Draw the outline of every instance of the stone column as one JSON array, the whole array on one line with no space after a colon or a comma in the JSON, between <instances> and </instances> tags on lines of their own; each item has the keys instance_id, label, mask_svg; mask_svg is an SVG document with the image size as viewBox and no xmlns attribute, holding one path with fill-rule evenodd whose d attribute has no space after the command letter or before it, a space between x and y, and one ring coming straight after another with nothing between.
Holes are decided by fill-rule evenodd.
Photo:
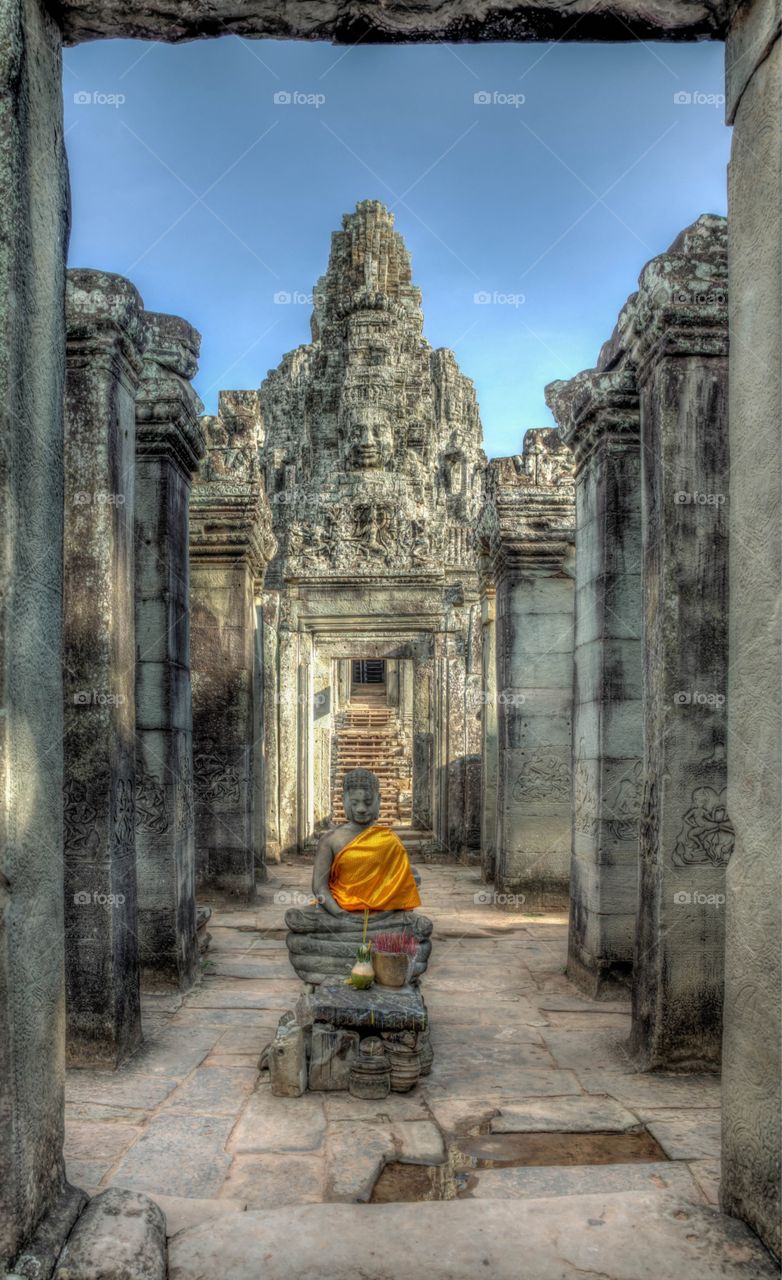
<instances>
[{"instance_id":1,"label":"stone column","mask_svg":"<svg viewBox=\"0 0 782 1280\"><path fill-rule=\"evenodd\" d=\"M638 885L638 822L642 792L641 496L638 389L631 369L583 372L571 381L550 384L546 397L576 461L576 571L573 733L574 776L568 975L594 998L629 986L632 970Z\"/></svg>"},{"instance_id":2,"label":"stone column","mask_svg":"<svg viewBox=\"0 0 782 1280\"><path fill-rule=\"evenodd\" d=\"M779 434L782 417L782 177L782 57L777 8L770 0L757 0L738 8L726 49L728 120L734 125L729 181L730 380L729 403L731 474L730 517L730 673L728 691L728 810L736 830L736 845L726 873L725 1029L723 1044L723 1139L721 1201L724 1209L745 1219L777 1255L782 1254L779 1154L782 1143L780 1100L782 1093L780 1006L782 941L781 746L782 659L778 601L782 570L782 441Z\"/></svg>"},{"instance_id":3,"label":"stone column","mask_svg":"<svg viewBox=\"0 0 782 1280\"><path fill-rule=\"evenodd\" d=\"M144 339L141 298L128 280L96 271L68 271L66 300L67 362L65 409L64 683L65 735L64 822L66 959L68 1058L75 1065L115 1066L139 1046L141 1034L134 823L135 724L134 531L135 402Z\"/></svg>"},{"instance_id":4,"label":"stone column","mask_svg":"<svg viewBox=\"0 0 782 1280\"><path fill-rule=\"evenodd\" d=\"M481 823L481 871L485 882L493 882L496 868L497 793L498 778L497 694L496 681L496 592L493 584L486 582L481 586L481 613L483 633L482 658L481 720L482 726Z\"/></svg>"},{"instance_id":5,"label":"stone column","mask_svg":"<svg viewBox=\"0 0 782 1280\"><path fill-rule=\"evenodd\" d=\"M641 406L644 548L643 577L644 643L644 795L640 827L639 909L634 971L632 1047L645 1068L716 1068L720 1055L724 936L725 869L735 840L726 810L727 550L728 475L727 406L727 294L726 221L707 214L681 233L668 252L645 266L630 317L633 362L637 364Z\"/></svg>"},{"instance_id":6,"label":"stone column","mask_svg":"<svg viewBox=\"0 0 782 1280\"><path fill-rule=\"evenodd\" d=\"M262 609L262 664L264 771L263 781L265 817L266 861L276 863L281 860L280 845L279 788L278 681L278 637L279 593L270 591L264 593Z\"/></svg>"},{"instance_id":7,"label":"stone column","mask_svg":"<svg viewBox=\"0 0 782 1280\"><path fill-rule=\"evenodd\" d=\"M279 752L279 815L281 851L283 855L298 852L298 755L299 635L296 621L286 607L279 630L278 716Z\"/></svg>"},{"instance_id":8,"label":"stone column","mask_svg":"<svg viewBox=\"0 0 782 1280\"><path fill-rule=\"evenodd\" d=\"M261 485L258 458L260 424L255 393L221 393L218 416L202 419L207 440L207 459L193 486L190 508L191 621L193 704L193 737L197 883L252 900L255 891L256 831L253 806L258 787L253 754L262 748L256 732L255 601L266 564L274 551L269 508Z\"/></svg>"},{"instance_id":9,"label":"stone column","mask_svg":"<svg viewBox=\"0 0 782 1280\"><path fill-rule=\"evenodd\" d=\"M526 434L524 455L492 462L487 506L481 518L482 532L490 535L496 591L496 627L498 770L496 864L495 883L499 894L523 894L528 906L557 902L567 895L570 869L572 688L573 680L573 576L574 508L571 455L554 431L531 431Z\"/></svg>"},{"instance_id":10,"label":"stone column","mask_svg":"<svg viewBox=\"0 0 782 1280\"><path fill-rule=\"evenodd\" d=\"M200 335L180 317L144 313L146 344L142 377L136 401L135 579L136 583L136 855L138 890L138 930L142 984L187 989L193 982L197 967L192 759L192 711L189 622L189 501L191 477L204 453L204 440L197 418L199 403L189 381L196 372Z\"/></svg>"},{"instance_id":11,"label":"stone column","mask_svg":"<svg viewBox=\"0 0 782 1280\"><path fill-rule=\"evenodd\" d=\"M0 149L0 289L5 313L0 348L0 578L0 1022L0 1273L14 1270L12 1260L29 1245L40 1222L57 1255L83 1199L65 1184L62 1152L65 1000L63 931L62 798L63 756L61 629L63 487L64 281L68 226L68 180L63 143L61 37L49 7L34 0L8 0L0 17L0 91L3 103L3 140Z\"/></svg>"},{"instance_id":12,"label":"stone column","mask_svg":"<svg viewBox=\"0 0 782 1280\"><path fill-rule=\"evenodd\" d=\"M428 637L416 644L413 657L413 826L424 830L433 828L434 746L433 725L433 692L434 674L433 637Z\"/></svg>"}]
</instances>

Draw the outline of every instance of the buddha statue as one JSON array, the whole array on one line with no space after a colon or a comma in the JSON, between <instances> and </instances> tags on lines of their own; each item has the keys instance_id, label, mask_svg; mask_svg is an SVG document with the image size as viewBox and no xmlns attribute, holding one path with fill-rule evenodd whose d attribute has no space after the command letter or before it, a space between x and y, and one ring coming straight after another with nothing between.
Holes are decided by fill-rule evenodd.
<instances>
[{"instance_id":1,"label":"buddha statue","mask_svg":"<svg viewBox=\"0 0 782 1280\"><path fill-rule=\"evenodd\" d=\"M412 931L419 944L410 972L414 982L425 970L430 950L431 921L413 911L420 904L418 872L411 866L407 850L393 831L377 823L380 807L380 787L378 777L366 768L346 772L343 786L344 808L347 821L320 836L311 881L317 905L286 911L287 944L292 965L304 982L319 983L325 976L349 972L364 931L365 912L367 917L367 936L391 929Z\"/></svg>"}]
</instances>

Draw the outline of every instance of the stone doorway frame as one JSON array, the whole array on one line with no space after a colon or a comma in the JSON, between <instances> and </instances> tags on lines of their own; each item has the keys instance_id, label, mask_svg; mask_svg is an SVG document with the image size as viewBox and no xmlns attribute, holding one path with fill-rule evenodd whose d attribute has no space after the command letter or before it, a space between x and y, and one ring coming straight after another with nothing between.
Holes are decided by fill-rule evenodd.
<instances>
[{"instance_id":1,"label":"stone doorway frame","mask_svg":"<svg viewBox=\"0 0 782 1280\"><path fill-rule=\"evenodd\" d=\"M0 19L4 56L0 68L5 125L0 155L4 192L0 269L8 315L0 344L1 509L7 513L3 543L2 698L3 848L8 850L0 885L0 1039L3 1061L0 1102L13 1136L0 1157L0 1263L12 1260L61 1206L60 1232L67 1229L62 1162L64 1045L50 1029L63 1026L62 776L61 655L62 413L65 346L63 306L69 208L62 121L61 44L120 37L170 41L234 34L338 41L725 39L727 119L734 127L730 182L730 427L732 467L729 730L729 807L738 838L728 877L723 1208L747 1220L773 1248L780 1248L779 1225L769 1180L777 1144L767 1139L778 1098L778 1061L771 1064L775 1077L756 1070L755 1054L778 1042L780 922L779 825L779 625L773 606L780 577L782 444L779 370L782 341L780 130L780 13L773 0L711 6L703 3L621 0L599 10L587 0L466 1L459 6L439 0L413 12L403 2L307 5L259 0L222 23L215 5L199 0L152 4L66 0L54 12L39 0L8 0Z\"/></svg>"}]
</instances>

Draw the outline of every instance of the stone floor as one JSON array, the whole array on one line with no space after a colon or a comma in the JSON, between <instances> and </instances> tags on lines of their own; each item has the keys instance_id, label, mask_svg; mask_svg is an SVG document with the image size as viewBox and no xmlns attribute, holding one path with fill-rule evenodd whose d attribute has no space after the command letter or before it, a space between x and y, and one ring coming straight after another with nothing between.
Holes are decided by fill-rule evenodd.
<instances>
[{"instance_id":1,"label":"stone floor","mask_svg":"<svg viewBox=\"0 0 782 1280\"><path fill-rule=\"evenodd\" d=\"M299 989L284 946L283 912L307 890L310 867L288 863L276 869L256 908L216 908L209 927L213 940L199 985L189 995L145 998L145 1046L118 1072L70 1071L66 1096L66 1157L71 1181L89 1190L115 1185L148 1192L164 1207L172 1240L171 1280L245 1274L237 1264L226 1271L211 1250L268 1248L268 1233L294 1212L317 1233L340 1220L352 1235L374 1221L392 1238L431 1218L430 1240L475 1221L476 1201L514 1236L522 1208L556 1224L617 1221L612 1250L634 1222L673 1249L670 1273L659 1259L649 1275L775 1276L744 1226L715 1213L719 1175L720 1085L715 1077L636 1074L624 1048L629 1028L629 1002L590 1003L564 977L566 922L564 915L526 916L493 904L473 868L422 866L424 910L435 920L433 955L423 988L431 1019L435 1059L432 1072L413 1093L370 1104L343 1094L308 1094L299 1099L274 1098L257 1067L259 1053ZM344 1258L307 1272L303 1255L293 1260L280 1240L274 1262L282 1274L347 1275ZM567 1260L575 1277L605 1246ZM643 1268L616 1269L609 1256L603 1262L611 1276L647 1276ZM512 1275L488 1252L495 1275ZM355 1274L380 1278L386 1271L369 1269Z\"/></svg>"}]
</instances>

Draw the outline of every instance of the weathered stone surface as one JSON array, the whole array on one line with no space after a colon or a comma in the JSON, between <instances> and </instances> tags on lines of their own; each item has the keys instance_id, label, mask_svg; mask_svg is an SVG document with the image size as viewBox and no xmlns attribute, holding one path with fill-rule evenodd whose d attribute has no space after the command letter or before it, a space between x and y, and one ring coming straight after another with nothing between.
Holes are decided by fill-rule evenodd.
<instances>
[{"instance_id":1,"label":"weathered stone surface","mask_svg":"<svg viewBox=\"0 0 782 1280\"><path fill-rule=\"evenodd\" d=\"M635 945L632 1046L642 1065L658 1069L669 1066L714 1067L720 1062L726 870L736 839L726 799L728 637L727 632L727 570L729 467L727 427L727 252L725 219L705 214L678 236L667 253L647 264L623 318L624 331L601 357L601 367L618 361L622 344L639 372L644 499L644 789L639 832L639 909Z\"/></svg>"},{"instance_id":2,"label":"weathered stone surface","mask_svg":"<svg viewBox=\"0 0 782 1280\"><path fill-rule=\"evenodd\" d=\"M736 833L736 848L726 871L725 1030L723 1045L724 1116L721 1202L725 1210L745 1218L776 1254L782 1255L779 1152L782 1148L782 1071L780 1013L782 933L780 776L782 772L782 729L779 710L782 664L778 595L782 579L781 526L782 455L778 425L782 418L782 385L779 376L782 341L782 172L782 48L777 5L764 0L739 8L726 50L728 106L734 124L729 180L728 236L730 343L729 414L731 468L730 605L730 669L728 711L728 808Z\"/></svg>"},{"instance_id":3,"label":"weathered stone surface","mask_svg":"<svg viewBox=\"0 0 782 1280\"><path fill-rule=\"evenodd\" d=\"M490 1121L490 1133L574 1132L627 1132L640 1127L639 1117L609 1097L584 1096L531 1100L524 1104L502 1104L499 1115Z\"/></svg>"},{"instance_id":4,"label":"weathered stone surface","mask_svg":"<svg viewBox=\"0 0 782 1280\"><path fill-rule=\"evenodd\" d=\"M547 400L557 419L563 439L574 451L576 466L576 581L574 626L573 801L568 974L591 995L603 997L630 984L637 903L638 821L642 799L641 480L639 395L634 373L627 368L604 372L589 371L546 388Z\"/></svg>"},{"instance_id":5,"label":"weathered stone surface","mask_svg":"<svg viewBox=\"0 0 782 1280\"><path fill-rule=\"evenodd\" d=\"M135 621L137 645L136 680L136 843L140 964L143 984L187 989L194 980L197 963L192 758L192 705L190 685L189 608L189 532L188 509L191 476L205 450L197 418L199 403L188 381L196 374L200 335L180 317L144 312L145 352L136 404L135 523Z\"/></svg>"},{"instance_id":6,"label":"weathered stone surface","mask_svg":"<svg viewBox=\"0 0 782 1280\"><path fill-rule=\"evenodd\" d=\"M533 1200L540 1197L566 1197L642 1191L669 1192L686 1201L702 1204L703 1196L687 1165L670 1162L640 1162L612 1165L595 1165L486 1169L467 1176L465 1195L481 1200Z\"/></svg>"},{"instance_id":7,"label":"weathered stone surface","mask_svg":"<svg viewBox=\"0 0 782 1280\"><path fill-rule=\"evenodd\" d=\"M240 1214L237 1218L180 1233L170 1244L170 1280L192 1280L194 1276L231 1275L232 1280L257 1280L259 1256L264 1259L264 1280L287 1280L292 1275L314 1275L345 1280L365 1280L368 1262L379 1275L394 1275L408 1267L411 1256L432 1280L473 1280L484 1273L500 1280L518 1280L520 1259L526 1259L537 1280L583 1280L584 1274L610 1276L612 1280L637 1280L641 1258L649 1276L687 1276L689 1280L712 1280L716 1274L731 1280L771 1280L779 1274L769 1255L740 1221L719 1216L712 1209L656 1190L507 1201L454 1202L410 1204L289 1206L276 1212Z\"/></svg>"},{"instance_id":8,"label":"weathered stone surface","mask_svg":"<svg viewBox=\"0 0 782 1280\"><path fill-rule=\"evenodd\" d=\"M190 502L190 607L193 720L193 777L197 882L253 899L257 879L263 879L263 828L258 796L262 795L263 744L256 721L258 689L255 596L275 545L271 530L269 508L263 494L258 455L262 433L256 393L221 393L218 416L201 419L207 447L205 459L193 486Z\"/></svg>"},{"instance_id":9,"label":"weathered stone surface","mask_svg":"<svg viewBox=\"0 0 782 1280\"><path fill-rule=\"evenodd\" d=\"M249 1209L271 1209L280 1206L322 1201L324 1193L325 1164L322 1156L305 1154L287 1155L275 1154L241 1155L234 1158L220 1196L227 1199L238 1199Z\"/></svg>"},{"instance_id":10,"label":"weathered stone surface","mask_svg":"<svg viewBox=\"0 0 782 1280\"><path fill-rule=\"evenodd\" d=\"M216 1195L222 1185L231 1158L225 1153L225 1145L235 1122L235 1116L202 1116L164 1111L150 1122L141 1137L119 1164L113 1178L114 1185L144 1191L153 1196L158 1193L206 1198Z\"/></svg>"},{"instance_id":11,"label":"weathered stone surface","mask_svg":"<svg viewBox=\"0 0 782 1280\"><path fill-rule=\"evenodd\" d=\"M69 1060L75 1064L115 1066L136 1049L141 1040L135 848L134 530L135 399L145 338L141 299L129 280L99 271L69 270L66 295L67 369L65 396L65 519L63 613L64 623L64 828L66 968Z\"/></svg>"},{"instance_id":12,"label":"weathered stone surface","mask_svg":"<svg viewBox=\"0 0 782 1280\"><path fill-rule=\"evenodd\" d=\"M350 1070L355 1055L358 1050L359 1034L346 1028L333 1028L323 1023L315 1022L312 1029L308 1082L309 1089L327 1091L347 1089Z\"/></svg>"},{"instance_id":13,"label":"weathered stone surface","mask_svg":"<svg viewBox=\"0 0 782 1280\"><path fill-rule=\"evenodd\" d=\"M572 701L574 492L572 455L553 430L534 430L526 432L522 454L490 463L487 500L478 525L484 576L490 575L496 585L496 676L486 693L496 697L498 754L497 771L495 886L500 895L520 895L526 909L567 894L570 868L571 726Z\"/></svg>"},{"instance_id":14,"label":"weathered stone surface","mask_svg":"<svg viewBox=\"0 0 782 1280\"><path fill-rule=\"evenodd\" d=\"M166 1280L166 1227L165 1218L159 1206L146 1195L112 1186L93 1198L76 1224L59 1259L53 1280Z\"/></svg>"},{"instance_id":15,"label":"weathered stone surface","mask_svg":"<svg viewBox=\"0 0 782 1280\"><path fill-rule=\"evenodd\" d=\"M266 1083L261 1083L251 1097L231 1136L230 1149L237 1154L254 1154L312 1152L321 1147L325 1130L324 1103L319 1097L309 1093L299 1098L275 1097Z\"/></svg>"},{"instance_id":16,"label":"weathered stone surface","mask_svg":"<svg viewBox=\"0 0 782 1280\"><path fill-rule=\"evenodd\" d=\"M368 1202L383 1166L395 1156L395 1143L390 1127L380 1124L351 1123L347 1121L331 1127L327 1135L326 1148L326 1199L330 1202Z\"/></svg>"},{"instance_id":17,"label":"weathered stone surface","mask_svg":"<svg viewBox=\"0 0 782 1280\"><path fill-rule=\"evenodd\" d=\"M138 38L173 41L233 34L247 37L332 40L338 43L370 42L512 40L626 40L628 35L655 40L688 40L707 37L719 38L727 20L727 6L643 0L621 0L597 12L582 0L574 7L561 0L496 0L487 6L474 0L439 0L412 11L399 0L380 9L368 0L348 5L347 0L316 0L303 9L292 0L280 5L267 0L253 0L239 12L222 4L206 4L206 0L181 0L174 4L121 4L116 0L98 4L96 0L66 0L61 9L68 43L103 38Z\"/></svg>"},{"instance_id":18,"label":"weathered stone surface","mask_svg":"<svg viewBox=\"0 0 782 1280\"><path fill-rule=\"evenodd\" d=\"M0 17L0 96L4 102L0 179L4 195L0 207L0 458L1 561L0 624L0 1089L0 1107L5 1133L0 1148L0 1271L10 1263L48 1213L56 1222L63 1179L62 1155L64 1047L51 1028L64 1024L64 980L62 943L63 919L62 860L62 684L59 658L62 643L63 403L65 331L63 301L69 203L62 108L60 38L52 10L37 0L11 0Z\"/></svg>"},{"instance_id":19,"label":"weathered stone surface","mask_svg":"<svg viewBox=\"0 0 782 1280\"><path fill-rule=\"evenodd\" d=\"M314 1020L340 1027L362 1028L371 1026L377 1031L425 1030L428 1025L427 1011L420 993L417 989L409 986L396 989L373 987L366 990L358 990L341 980L329 979L322 983L311 999Z\"/></svg>"},{"instance_id":20,"label":"weathered stone surface","mask_svg":"<svg viewBox=\"0 0 782 1280\"><path fill-rule=\"evenodd\" d=\"M281 1020L274 1039L269 1046L268 1063L272 1093L277 1096L299 1097L307 1089L307 1070L306 1039L304 1029L296 1023L293 1014L287 1013Z\"/></svg>"}]
</instances>

